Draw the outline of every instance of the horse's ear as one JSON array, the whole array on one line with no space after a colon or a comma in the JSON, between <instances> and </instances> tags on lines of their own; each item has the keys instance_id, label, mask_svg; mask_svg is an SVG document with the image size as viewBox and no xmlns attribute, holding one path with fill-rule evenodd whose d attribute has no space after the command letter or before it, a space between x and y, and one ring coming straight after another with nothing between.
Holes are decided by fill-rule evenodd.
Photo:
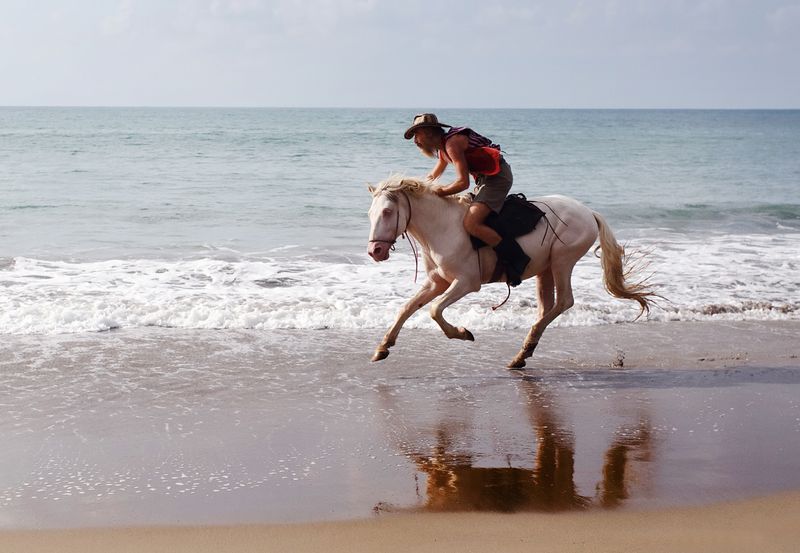
<instances>
[{"instance_id":1,"label":"horse's ear","mask_svg":"<svg viewBox=\"0 0 800 553\"><path fill-rule=\"evenodd\" d=\"M374 186L367 184L367 188L370 193L370 194L374 195L376 189Z\"/></svg>"}]
</instances>

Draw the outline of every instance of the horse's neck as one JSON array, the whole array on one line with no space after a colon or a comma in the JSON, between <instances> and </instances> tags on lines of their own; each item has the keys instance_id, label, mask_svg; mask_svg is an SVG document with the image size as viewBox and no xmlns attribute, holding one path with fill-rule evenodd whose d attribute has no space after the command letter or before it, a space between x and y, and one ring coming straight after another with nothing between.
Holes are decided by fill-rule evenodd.
<instances>
[{"instance_id":1,"label":"horse's neck","mask_svg":"<svg viewBox=\"0 0 800 553\"><path fill-rule=\"evenodd\" d=\"M423 249L433 254L448 255L464 245L464 237L468 238L463 227L464 208L456 202L425 194L414 198L411 219L409 226L409 232L420 244Z\"/></svg>"}]
</instances>

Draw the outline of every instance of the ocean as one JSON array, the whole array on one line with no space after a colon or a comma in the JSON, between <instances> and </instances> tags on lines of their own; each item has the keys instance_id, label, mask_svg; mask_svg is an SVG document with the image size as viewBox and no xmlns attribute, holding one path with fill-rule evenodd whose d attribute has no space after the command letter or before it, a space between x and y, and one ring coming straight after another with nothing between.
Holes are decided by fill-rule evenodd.
<instances>
[{"instance_id":1,"label":"ocean","mask_svg":"<svg viewBox=\"0 0 800 553\"><path fill-rule=\"evenodd\" d=\"M424 176L433 165L401 136L416 111L401 109L28 108L0 107L0 334L90 333L123 328L158 327L188 329L376 329L376 339L416 287L413 253L403 240L390 260L379 265L366 256L370 197L365 187L395 173ZM501 144L516 176L513 191L529 195L563 194L575 197L604 215L622 243L649 254L651 281L667 300L650 317L658 321L798 319L800 308L800 111L618 110L438 110L440 121L472 127ZM448 308L448 319L473 330L529 327L535 314L535 286L530 282L513 291L509 304L494 312L490 308L505 297L505 285L494 284ZM589 254L574 270L575 307L555 322L556 326L598 325L633 320L637 306L609 297L603 290L599 262ZM408 321L407 327L435 328L424 311Z\"/></svg>"}]
</instances>

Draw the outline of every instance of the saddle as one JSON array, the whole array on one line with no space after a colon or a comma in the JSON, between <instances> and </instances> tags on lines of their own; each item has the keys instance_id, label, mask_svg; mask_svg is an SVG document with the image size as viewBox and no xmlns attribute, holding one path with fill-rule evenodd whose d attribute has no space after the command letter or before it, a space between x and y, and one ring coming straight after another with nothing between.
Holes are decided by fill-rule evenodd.
<instances>
[{"instance_id":1,"label":"saddle","mask_svg":"<svg viewBox=\"0 0 800 553\"><path fill-rule=\"evenodd\" d=\"M528 201L524 194L516 193L508 196L505 201L500 213L491 212L487 217L484 223L498 233L503 238L515 238L532 232L545 213L532 202ZM478 238L470 236L475 251L488 245Z\"/></svg>"}]
</instances>

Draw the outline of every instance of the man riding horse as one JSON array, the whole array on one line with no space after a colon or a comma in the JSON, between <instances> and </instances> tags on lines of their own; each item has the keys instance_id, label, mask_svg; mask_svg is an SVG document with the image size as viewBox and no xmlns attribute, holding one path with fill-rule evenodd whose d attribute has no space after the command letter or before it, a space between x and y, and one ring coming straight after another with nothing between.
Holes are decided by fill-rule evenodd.
<instances>
[{"instance_id":1,"label":"man riding horse","mask_svg":"<svg viewBox=\"0 0 800 553\"><path fill-rule=\"evenodd\" d=\"M437 196L445 196L459 193L469 188L469 174L473 175L476 183L472 202L463 220L463 226L468 233L492 247L506 268L507 282L512 286L517 286L530 260L514 238L502 236L484 223L492 211L499 213L512 185L513 177L510 166L501 154L500 147L489 139L466 127L455 127L439 122L437 116L431 113L417 114L403 136L407 139L414 138L414 142L424 155L439 160L427 177L427 181L434 181L442 174L449 163L454 165L457 179L450 184L436 189Z\"/></svg>"}]
</instances>

